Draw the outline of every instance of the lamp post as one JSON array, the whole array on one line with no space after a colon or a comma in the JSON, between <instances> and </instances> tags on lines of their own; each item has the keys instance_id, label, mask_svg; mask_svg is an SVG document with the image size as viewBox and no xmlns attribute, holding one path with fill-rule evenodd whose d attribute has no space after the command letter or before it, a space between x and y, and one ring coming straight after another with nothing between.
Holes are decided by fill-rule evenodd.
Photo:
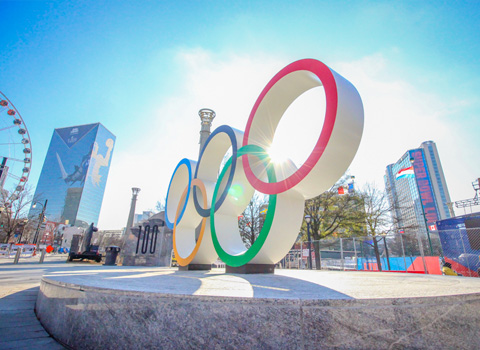
<instances>
[{"instance_id":1,"label":"lamp post","mask_svg":"<svg viewBox=\"0 0 480 350\"><path fill-rule=\"evenodd\" d=\"M34 202L33 206L31 207L35 208L37 205L37 204L42 206L42 209L41 213L39 217L39 221L37 227L34 237L33 244L36 244L38 249L38 247L40 243L39 236L38 238L40 226L43 221L46 208L47 207L48 199L46 199L44 204L42 205L42 204L38 202Z\"/></svg>"},{"instance_id":2,"label":"lamp post","mask_svg":"<svg viewBox=\"0 0 480 350\"><path fill-rule=\"evenodd\" d=\"M424 210L421 195L418 184L416 182L417 191L419 196L420 206L422 210L422 214L424 219L427 236L428 239L431 256L433 256L433 250L430 235L428 227L427 219ZM415 160L412 156L410 159L410 163L411 163L413 167Z\"/></svg>"},{"instance_id":3,"label":"lamp post","mask_svg":"<svg viewBox=\"0 0 480 350\"><path fill-rule=\"evenodd\" d=\"M305 221L307 224L307 230L308 244L308 248L309 252L308 261L309 269L312 269L312 263L311 244L311 239L310 230L311 216L309 215L305 215Z\"/></svg>"},{"instance_id":4,"label":"lamp post","mask_svg":"<svg viewBox=\"0 0 480 350\"><path fill-rule=\"evenodd\" d=\"M17 243L21 243L21 242L23 235L24 230L26 225L27 225L28 221L28 219L23 219L22 221L18 223L20 234L19 238L17 242Z\"/></svg>"}]
</instances>

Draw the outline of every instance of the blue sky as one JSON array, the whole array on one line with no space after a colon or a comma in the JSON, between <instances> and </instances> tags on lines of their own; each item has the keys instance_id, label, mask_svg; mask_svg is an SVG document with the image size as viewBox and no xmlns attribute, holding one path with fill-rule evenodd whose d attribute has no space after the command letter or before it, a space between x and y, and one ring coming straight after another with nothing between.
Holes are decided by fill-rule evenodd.
<instances>
[{"instance_id":1,"label":"blue sky","mask_svg":"<svg viewBox=\"0 0 480 350\"><path fill-rule=\"evenodd\" d=\"M408 149L417 147L422 141L432 140L437 143L451 197L456 200L474 197L471 182L480 175L479 151L480 103L477 91L480 84L480 2L398 1L394 2L328 1L80 1L1 1L0 90L9 97L23 116L31 136L34 156L30 183L36 184L54 128L95 122L99 121L118 137L99 223L101 229L122 228L126 222L132 186L142 187L136 212L154 207L156 201L165 198L170 176L177 162L183 157L196 158L198 150L199 108L208 107L218 112L213 127L227 124L243 130L256 97L274 74L292 61L307 57L321 60L353 83L361 95L365 109L365 129L360 149L350 169L360 184L374 181L382 187L385 166L396 161ZM292 131L293 138L305 134L305 122Z\"/></svg>"}]
</instances>

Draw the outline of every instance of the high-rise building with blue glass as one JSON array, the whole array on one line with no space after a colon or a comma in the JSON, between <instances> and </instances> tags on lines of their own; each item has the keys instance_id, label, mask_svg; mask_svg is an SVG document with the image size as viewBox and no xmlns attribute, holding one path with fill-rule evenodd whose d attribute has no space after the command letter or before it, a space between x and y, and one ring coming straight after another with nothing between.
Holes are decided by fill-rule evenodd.
<instances>
[{"instance_id":1,"label":"high-rise building with blue glass","mask_svg":"<svg viewBox=\"0 0 480 350\"><path fill-rule=\"evenodd\" d=\"M389 200L392 205L396 219L395 223L398 229L409 228L415 228L423 232L436 230L435 221L449 218L455 215L449 209L450 198L437 148L433 141L426 141L421 144L419 148L409 150L395 163L387 166L384 178Z\"/></svg>"},{"instance_id":2,"label":"high-rise building with blue glass","mask_svg":"<svg viewBox=\"0 0 480 350\"><path fill-rule=\"evenodd\" d=\"M48 200L45 215L49 221L65 223L68 219L69 224L86 228L91 223L97 224L100 212L116 137L100 123L96 123L55 129L50 144L34 196L34 201L42 203ZM30 208L30 217L38 214L42 208Z\"/></svg>"}]
</instances>

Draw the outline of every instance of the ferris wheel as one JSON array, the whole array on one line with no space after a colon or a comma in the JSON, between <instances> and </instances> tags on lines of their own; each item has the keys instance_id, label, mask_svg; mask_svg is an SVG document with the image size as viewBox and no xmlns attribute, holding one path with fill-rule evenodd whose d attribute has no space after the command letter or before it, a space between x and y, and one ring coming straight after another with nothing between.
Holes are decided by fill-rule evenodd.
<instances>
[{"instance_id":1,"label":"ferris wheel","mask_svg":"<svg viewBox=\"0 0 480 350\"><path fill-rule=\"evenodd\" d=\"M30 138L26 125L19 112L7 97L0 91L0 191L2 191L0 198L4 203L0 203L2 205L9 205L19 198L21 193L24 189L29 177L32 163L32 150Z\"/></svg>"}]
</instances>

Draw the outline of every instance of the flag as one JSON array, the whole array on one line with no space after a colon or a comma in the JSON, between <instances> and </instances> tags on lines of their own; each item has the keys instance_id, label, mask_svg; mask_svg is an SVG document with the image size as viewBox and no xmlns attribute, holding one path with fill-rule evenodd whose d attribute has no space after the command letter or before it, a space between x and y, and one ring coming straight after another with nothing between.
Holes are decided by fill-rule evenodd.
<instances>
[{"instance_id":1,"label":"flag","mask_svg":"<svg viewBox=\"0 0 480 350\"><path fill-rule=\"evenodd\" d=\"M415 175L414 172L413 166L410 166L412 167L401 169L396 175L396 180L398 180L404 178L414 178Z\"/></svg>"},{"instance_id":2,"label":"flag","mask_svg":"<svg viewBox=\"0 0 480 350\"><path fill-rule=\"evenodd\" d=\"M339 186L341 187L338 187L338 194L341 195L345 194L343 186Z\"/></svg>"},{"instance_id":3,"label":"flag","mask_svg":"<svg viewBox=\"0 0 480 350\"><path fill-rule=\"evenodd\" d=\"M436 225L434 224L430 225L429 226L430 231L436 231Z\"/></svg>"},{"instance_id":4,"label":"flag","mask_svg":"<svg viewBox=\"0 0 480 350\"><path fill-rule=\"evenodd\" d=\"M350 183L349 185L348 183L348 193L353 193L355 192L354 187L354 183Z\"/></svg>"}]
</instances>

